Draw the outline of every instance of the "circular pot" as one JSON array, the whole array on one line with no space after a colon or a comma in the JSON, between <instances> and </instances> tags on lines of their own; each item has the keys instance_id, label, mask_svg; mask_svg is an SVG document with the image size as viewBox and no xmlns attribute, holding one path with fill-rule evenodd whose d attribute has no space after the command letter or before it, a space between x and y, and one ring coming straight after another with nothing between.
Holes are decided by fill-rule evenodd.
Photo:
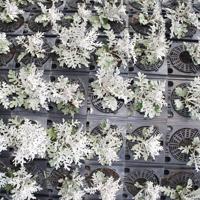
<instances>
[{"instance_id":1,"label":"circular pot","mask_svg":"<svg viewBox=\"0 0 200 200\"><path fill-rule=\"evenodd\" d=\"M197 66L195 65L194 64L191 57L189 53L184 45L180 45L178 46L173 48L170 52L168 58L172 66L179 71L185 73L196 73L197 71Z\"/></svg>"},{"instance_id":2,"label":"circular pot","mask_svg":"<svg viewBox=\"0 0 200 200\"><path fill-rule=\"evenodd\" d=\"M145 170L135 170L131 173L128 174L125 178L125 179L124 183L129 193L133 195L134 196L141 190L139 189L135 186L136 182L137 182L142 185L147 181L151 181L152 182L156 185L157 184L159 184L159 180L157 176L155 175L153 171L143 169Z\"/></svg>"},{"instance_id":3,"label":"circular pot","mask_svg":"<svg viewBox=\"0 0 200 200\"><path fill-rule=\"evenodd\" d=\"M186 146L191 145L192 142L195 137L200 137L200 132L196 129L186 128L182 128L184 129L180 129L173 134L170 139L168 145L169 150L172 156L177 160L184 162L188 162L189 160L189 155L187 154L181 153L181 150L179 148L182 146Z\"/></svg>"},{"instance_id":4,"label":"circular pot","mask_svg":"<svg viewBox=\"0 0 200 200\"><path fill-rule=\"evenodd\" d=\"M7 32L5 33L12 32L13 32L20 28L24 23L24 18L22 16L18 16L20 17L15 20L17 21L13 21L9 23L7 23L0 21L0 31L3 32Z\"/></svg>"}]
</instances>

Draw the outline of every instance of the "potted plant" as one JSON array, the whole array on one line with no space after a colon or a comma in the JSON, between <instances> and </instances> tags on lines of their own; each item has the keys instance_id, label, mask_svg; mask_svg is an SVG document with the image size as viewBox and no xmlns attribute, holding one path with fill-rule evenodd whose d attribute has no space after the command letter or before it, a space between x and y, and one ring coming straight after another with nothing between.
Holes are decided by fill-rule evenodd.
<instances>
[{"instance_id":1,"label":"potted plant","mask_svg":"<svg viewBox=\"0 0 200 200\"><path fill-rule=\"evenodd\" d=\"M160 185L154 185L154 183L150 181L147 181L143 184L142 185L137 182L135 184L135 188L136 186L139 190L139 192L135 195L133 199L136 200L159 200L161 198L161 194L162 188Z\"/></svg>"},{"instance_id":2,"label":"potted plant","mask_svg":"<svg viewBox=\"0 0 200 200\"><path fill-rule=\"evenodd\" d=\"M92 17L91 15L90 21L93 26L98 29L107 29L105 30L113 29L114 32L119 33L125 28L127 17L125 5L123 5L123 1L118 5L116 0L103 1L95 0L96 3L97 1L97 5L93 7L96 12Z\"/></svg>"},{"instance_id":3,"label":"potted plant","mask_svg":"<svg viewBox=\"0 0 200 200\"><path fill-rule=\"evenodd\" d=\"M59 189L58 195L62 196L58 199L63 200L82 200L84 195L86 194L84 187L85 186L84 181L85 183L85 178L79 174L78 170L74 170L70 175L65 177L64 179L60 179L59 181L61 185L61 187Z\"/></svg>"},{"instance_id":4,"label":"potted plant","mask_svg":"<svg viewBox=\"0 0 200 200\"><path fill-rule=\"evenodd\" d=\"M118 154L123 144L123 140L122 135L123 130L120 129L113 125L112 126L108 120L105 121L100 124L100 125L93 129L91 134L90 137L91 149L94 153L93 157L94 156L98 156L98 162L103 165L110 165L113 163L112 162L120 160Z\"/></svg>"},{"instance_id":5,"label":"potted plant","mask_svg":"<svg viewBox=\"0 0 200 200\"><path fill-rule=\"evenodd\" d=\"M112 68L106 69L102 68L97 71L97 80L91 83L91 85L93 93L94 98L93 101L100 100L103 109L110 109L107 111L112 112L114 112L119 109L119 106L118 101L120 100L124 102L126 104L130 101L132 100L133 93L130 88L130 80L125 80L120 74L119 70L117 68L116 71Z\"/></svg>"},{"instance_id":6,"label":"potted plant","mask_svg":"<svg viewBox=\"0 0 200 200\"><path fill-rule=\"evenodd\" d=\"M7 64L13 57L15 52L13 44L6 38L6 34L4 33L0 33L0 58L1 56L0 63L2 65Z\"/></svg>"},{"instance_id":7,"label":"potted plant","mask_svg":"<svg viewBox=\"0 0 200 200\"><path fill-rule=\"evenodd\" d=\"M135 110L141 113L144 113L144 117L153 118L157 116L160 116L161 111L162 113L162 108L167 105L165 101L165 94L164 96L165 88L165 81L150 80L146 78L146 75L142 74L139 71L138 76L134 82L132 92L133 90L133 94L132 103L130 104L130 108Z\"/></svg>"},{"instance_id":8,"label":"potted plant","mask_svg":"<svg viewBox=\"0 0 200 200\"><path fill-rule=\"evenodd\" d=\"M200 77L195 77L193 81L192 81L188 84L181 84L176 87L172 93L172 104L174 108L178 113L185 112L186 112L187 115L185 116L189 116L193 119L200 120L200 106L199 101L200 97L199 93L200 87L199 83L200 79Z\"/></svg>"},{"instance_id":9,"label":"potted plant","mask_svg":"<svg viewBox=\"0 0 200 200\"><path fill-rule=\"evenodd\" d=\"M48 53L50 52L50 48L46 41L44 39L43 33L38 32L33 35L27 36L18 36L17 39L17 43L22 49L17 59L19 63L20 62L22 61L24 64L28 64L34 61L35 59L35 64L40 66L45 63L48 59Z\"/></svg>"},{"instance_id":10,"label":"potted plant","mask_svg":"<svg viewBox=\"0 0 200 200\"><path fill-rule=\"evenodd\" d=\"M158 132L155 130L157 129L152 126L150 127L142 127L142 129L138 130L138 134L132 134L127 135L128 145L130 149L134 156L133 155L134 160L140 159L144 159L146 161L151 158L153 159L161 153L159 152L163 150L163 148L160 142L162 135L158 133L159 134L155 133Z\"/></svg>"},{"instance_id":11,"label":"potted plant","mask_svg":"<svg viewBox=\"0 0 200 200\"><path fill-rule=\"evenodd\" d=\"M39 31L43 32L47 32L47 31L51 30L51 27L57 34L59 31L60 26L59 28L58 22L61 21L62 17L63 17L63 13L60 12L59 9L56 8L55 3L53 3L52 7L48 8L43 4L42 3L38 3L38 4L41 9L41 14L37 14L33 16L29 22L29 28L35 32Z\"/></svg>"},{"instance_id":12,"label":"potted plant","mask_svg":"<svg viewBox=\"0 0 200 200\"><path fill-rule=\"evenodd\" d=\"M38 158L44 158L46 154L46 151L49 139L48 139L46 131L42 126L41 124L36 121L34 123L30 120L25 118L21 120L18 116L14 118L9 120L9 121L8 125L6 125L6 132L5 129L5 125L1 124L1 130L3 125L4 129L4 132L2 132L2 137L4 142L3 146L5 147L4 150L8 148L9 147L13 147L14 149L14 163L15 165L19 164L23 166L26 163L32 160L37 157Z\"/></svg>"},{"instance_id":13,"label":"potted plant","mask_svg":"<svg viewBox=\"0 0 200 200\"><path fill-rule=\"evenodd\" d=\"M164 27L158 31L157 24L151 26L151 30L149 35L147 36L138 35L138 36L136 40L135 48L136 60L137 58L136 66L140 69L146 71L157 71L162 65L164 61L164 59L167 55L169 48L170 43L166 40L165 34Z\"/></svg>"},{"instance_id":14,"label":"potted plant","mask_svg":"<svg viewBox=\"0 0 200 200\"><path fill-rule=\"evenodd\" d=\"M83 103L84 99L85 101L84 93L81 89L79 83L75 81L69 80L69 78L63 76L59 76L57 81L55 81L50 84L51 92L50 97L50 101L56 104L57 108L63 112L65 114L69 114L73 115L78 112Z\"/></svg>"},{"instance_id":15,"label":"potted plant","mask_svg":"<svg viewBox=\"0 0 200 200\"><path fill-rule=\"evenodd\" d=\"M6 173L0 173L0 188L3 189L9 193L12 199L13 200L19 200L35 199L34 193L38 192L39 191L43 189L37 184L32 175L28 173L24 167L22 167L17 171L9 171Z\"/></svg>"},{"instance_id":16,"label":"potted plant","mask_svg":"<svg viewBox=\"0 0 200 200\"><path fill-rule=\"evenodd\" d=\"M166 196L173 200L198 200L200 196L200 188L199 188L195 190L193 188L193 184L191 179L188 179L187 184L186 186L178 185L177 185L175 189L171 188L170 186L166 187L162 187L162 191L164 194Z\"/></svg>"},{"instance_id":17,"label":"potted plant","mask_svg":"<svg viewBox=\"0 0 200 200\"><path fill-rule=\"evenodd\" d=\"M43 76L43 71L37 69L35 65L34 66L33 64L26 67L20 69L19 73L18 73L14 71L10 70L8 75L9 81L9 83L3 82L0 83L1 87L0 92L2 94L0 100L1 104L6 108L10 108L23 107L26 109L30 109L38 111L42 108L48 110L48 99L50 91L49 90L49 86L42 76Z\"/></svg>"},{"instance_id":18,"label":"potted plant","mask_svg":"<svg viewBox=\"0 0 200 200\"><path fill-rule=\"evenodd\" d=\"M111 176L107 176L104 172L100 170L93 173L91 177L91 187L86 190L88 193L93 194L97 192L100 193L100 196L102 200L115 200L116 198L117 192L121 189L120 178L116 179L116 177Z\"/></svg>"},{"instance_id":19,"label":"potted plant","mask_svg":"<svg viewBox=\"0 0 200 200\"><path fill-rule=\"evenodd\" d=\"M180 149L182 153L189 155L189 162L188 160L187 165L192 166L194 163L196 171L198 172L200 168L200 141L199 137L194 137L190 145L186 146L182 146L178 149Z\"/></svg>"},{"instance_id":20,"label":"potted plant","mask_svg":"<svg viewBox=\"0 0 200 200\"><path fill-rule=\"evenodd\" d=\"M117 38L113 31L114 30L110 30L104 31L106 35L107 39L103 45L96 51L97 59L98 57L97 62L98 66L105 68L116 67L116 66L120 67L120 66L124 67L124 68L128 66L129 62L131 62L131 60L134 64L136 60L136 56L134 48L136 41L136 37L131 38L127 29L120 33L121 38Z\"/></svg>"},{"instance_id":21,"label":"potted plant","mask_svg":"<svg viewBox=\"0 0 200 200\"><path fill-rule=\"evenodd\" d=\"M69 169L69 167L73 164L81 166L81 161L91 157L92 153L91 149L89 147L90 143L88 139L88 133L84 131L83 130L82 125L80 128L80 123L76 120L66 121L63 119L62 123L53 123L52 127L48 129L48 134L50 138L50 143L48 147L48 157L50 158L49 163L50 161L51 166L53 166L57 169L61 167L62 165L65 169Z\"/></svg>"},{"instance_id":22,"label":"potted plant","mask_svg":"<svg viewBox=\"0 0 200 200\"><path fill-rule=\"evenodd\" d=\"M12 32L21 27L24 22L22 15L24 13L23 10L19 9L19 8L15 2L9 0L5 0L0 2L0 11L1 9L0 18L0 30L3 31L8 32Z\"/></svg>"},{"instance_id":23,"label":"potted plant","mask_svg":"<svg viewBox=\"0 0 200 200\"><path fill-rule=\"evenodd\" d=\"M199 29L199 19L198 14L197 14L193 11L192 6L188 1L188 3L184 2L178 2L178 3L175 9L166 8L166 16L170 21L170 36L171 38L175 37L179 39L185 37L191 37L195 34L197 29Z\"/></svg>"},{"instance_id":24,"label":"potted plant","mask_svg":"<svg viewBox=\"0 0 200 200\"><path fill-rule=\"evenodd\" d=\"M89 67L90 60L90 56L96 49L100 44L97 40L98 35L96 29L93 28L88 30L87 23L87 21L82 19L77 13L73 18L73 22L71 26L72 27L67 28L63 27L62 28L59 34L59 42L53 48L53 52L57 53L59 63L61 67L76 68L81 68L82 66Z\"/></svg>"}]
</instances>

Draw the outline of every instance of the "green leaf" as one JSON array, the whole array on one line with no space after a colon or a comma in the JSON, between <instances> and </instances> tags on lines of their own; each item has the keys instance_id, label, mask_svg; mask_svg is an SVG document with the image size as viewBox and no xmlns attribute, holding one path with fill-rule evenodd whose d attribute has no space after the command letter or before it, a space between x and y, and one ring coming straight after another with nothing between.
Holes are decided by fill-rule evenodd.
<instances>
[{"instance_id":1,"label":"green leaf","mask_svg":"<svg viewBox=\"0 0 200 200\"><path fill-rule=\"evenodd\" d=\"M54 128L49 128L47 131L48 136L50 137L51 141L56 141L57 137L57 134Z\"/></svg>"},{"instance_id":2,"label":"green leaf","mask_svg":"<svg viewBox=\"0 0 200 200\"><path fill-rule=\"evenodd\" d=\"M187 88L183 88L177 87L175 90L176 94L180 97L185 97L187 94Z\"/></svg>"}]
</instances>

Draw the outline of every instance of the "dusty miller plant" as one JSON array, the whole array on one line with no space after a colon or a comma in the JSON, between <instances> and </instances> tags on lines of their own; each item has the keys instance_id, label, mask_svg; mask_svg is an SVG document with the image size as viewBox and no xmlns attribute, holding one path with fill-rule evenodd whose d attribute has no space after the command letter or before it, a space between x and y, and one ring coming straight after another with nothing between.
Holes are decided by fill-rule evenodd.
<instances>
[{"instance_id":1,"label":"dusty miller plant","mask_svg":"<svg viewBox=\"0 0 200 200\"><path fill-rule=\"evenodd\" d=\"M155 135L154 132L155 132L155 128L152 126L150 127L146 128L143 128L142 133L141 135L127 135L127 138L133 145L130 150L132 151L134 155L134 159L143 159L146 161L150 158L151 158L155 159L156 155L157 157L163 149L162 145L161 147L161 142L160 142L162 135L160 134Z\"/></svg>"},{"instance_id":2,"label":"dusty miller plant","mask_svg":"<svg viewBox=\"0 0 200 200\"><path fill-rule=\"evenodd\" d=\"M186 146L182 146L178 149L180 149L182 153L189 155L189 160L187 164L188 165L190 166L194 165L196 170L199 171L200 169L200 139L197 137L195 137L190 145Z\"/></svg>"},{"instance_id":3,"label":"dusty miller plant","mask_svg":"<svg viewBox=\"0 0 200 200\"><path fill-rule=\"evenodd\" d=\"M125 80L121 75L120 77L120 72L117 68L116 71L112 68L106 69L102 68L97 71L97 80L91 83L93 94L97 96L97 98L102 100L102 105L104 109L107 108L112 109L110 110L115 111L117 108L118 99L124 100L125 105L126 104L130 101L132 100L133 93L130 88L130 80Z\"/></svg>"},{"instance_id":4,"label":"dusty miller plant","mask_svg":"<svg viewBox=\"0 0 200 200\"><path fill-rule=\"evenodd\" d=\"M32 175L27 172L24 167L21 167L18 171L14 172L4 173L6 174L2 173L0 175L1 178L0 183L1 188L4 188L10 192L12 200L29 200L36 199L35 195L33 194L43 189L37 184Z\"/></svg>"},{"instance_id":5,"label":"dusty miller plant","mask_svg":"<svg viewBox=\"0 0 200 200\"><path fill-rule=\"evenodd\" d=\"M7 136L9 139L9 146L14 147L14 164L18 164L23 165L28 162L34 159L35 158L44 158L46 155L47 146L49 142L49 141L46 130L42 126L39 122L35 121L34 123L32 122L28 119L21 119L17 117L15 118L10 120L8 125Z\"/></svg>"},{"instance_id":6,"label":"dusty miller plant","mask_svg":"<svg viewBox=\"0 0 200 200\"><path fill-rule=\"evenodd\" d=\"M137 77L135 78L138 79L134 81L133 90L133 105L134 109L142 113L144 113L144 117L155 118L153 117L159 116L162 111L162 108L167 105L165 101L165 94L164 96L165 88L165 81L161 81L146 79L146 75L142 74L139 72Z\"/></svg>"},{"instance_id":7,"label":"dusty miller plant","mask_svg":"<svg viewBox=\"0 0 200 200\"><path fill-rule=\"evenodd\" d=\"M188 86L183 88L179 87L178 86L175 90L176 95L180 98L179 99L175 99L175 105L177 110L181 110L185 108L188 109L189 112L192 119L200 120L200 77L195 77L193 81L192 80Z\"/></svg>"},{"instance_id":8,"label":"dusty miller plant","mask_svg":"<svg viewBox=\"0 0 200 200\"><path fill-rule=\"evenodd\" d=\"M113 163L112 162L120 160L118 154L123 143L122 136L123 130L119 129L118 127L112 126L108 120L103 122L102 122L99 127L100 132L94 132L89 136L91 136L90 139L92 148L92 152L93 150L95 156L98 156L98 161L103 165L110 165Z\"/></svg>"},{"instance_id":9,"label":"dusty miller plant","mask_svg":"<svg viewBox=\"0 0 200 200\"><path fill-rule=\"evenodd\" d=\"M91 17L90 20L90 21L94 27L98 29L99 28L103 27L104 29L109 30L111 27L109 23L110 22L119 22L122 24L124 23L127 17L126 13L126 9L122 2L121 2L118 7L117 2L118 1L114 0L110 2L108 1L104 1L102 4L100 1L100 6L95 6L94 10L95 9L97 14Z\"/></svg>"},{"instance_id":10,"label":"dusty miller plant","mask_svg":"<svg viewBox=\"0 0 200 200\"><path fill-rule=\"evenodd\" d=\"M166 16L171 20L171 27L170 29L171 33L171 37L175 37L180 38L185 37L188 32L188 28L192 26L196 27L198 30L200 27L199 16L194 11L190 2L192 1L187 1L189 2L178 2L178 5L175 10L168 8L166 8L167 14Z\"/></svg>"},{"instance_id":11,"label":"dusty miller plant","mask_svg":"<svg viewBox=\"0 0 200 200\"><path fill-rule=\"evenodd\" d=\"M60 200L82 200L84 195L87 193L84 190L84 177L80 175L78 171L76 170L71 173L73 174L70 174L70 177L66 177L63 179L58 181L62 184L62 185L59 190Z\"/></svg>"},{"instance_id":12,"label":"dusty miller plant","mask_svg":"<svg viewBox=\"0 0 200 200\"><path fill-rule=\"evenodd\" d=\"M0 95L1 91L2 89L2 93L5 92L5 94L2 94L3 98L4 99L5 99L7 103L3 103L4 107L8 107L13 108L20 107L24 106L26 109L30 109L39 111L42 107L43 108L48 110L48 104L49 88L48 83L44 80L43 76L43 72L42 70L38 70L34 64L29 65L20 69L19 73L16 72L11 70L8 75L9 79L9 85L5 83L2 83L3 88L1 89L0 88ZM7 90L11 89L11 91ZM1 95L0 96L0 100L1 99Z\"/></svg>"},{"instance_id":13,"label":"dusty miller plant","mask_svg":"<svg viewBox=\"0 0 200 200\"><path fill-rule=\"evenodd\" d=\"M60 43L56 46L54 46L53 50L58 56L58 60L61 66L65 66L69 68L79 68L83 66L88 67L89 67L91 53L92 54L100 44L97 41L97 37L98 37L96 29L92 28L88 29L87 25L87 21L82 19L78 14L75 14L73 18L73 22L69 28L62 27L62 28L59 34Z\"/></svg>"},{"instance_id":14,"label":"dusty miller plant","mask_svg":"<svg viewBox=\"0 0 200 200\"><path fill-rule=\"evenodd\" d=\"M106 176L103 172L99 171L92 175L92 187L88 189L88 192L92 194L96 192L99 192L102 200L115 200L117 192L121 189L120 180L121 179L115 180L111 175L110 177Z\"/></svg>"},{"instance_id":15,"label":"dusty miller plant","mask_svg":"<svg viewBox=\"0 0 200 200\"><path fill-rule=\"evenodd\" d=\"M69 80L69 78L67 77L60 76L57 81L51 83L51 90L50 101L55 103L57 104L57 108L63 112L65 114L69 114L73 115L78 112L79 108L82 106L84 99L84 94L80 89L80 84L77 83Z\"/></svg>"},{"instance_id":16,"label":"dusty miller plant","mask_svg":"<svg viewBox=\"0 0 200 200\"><path fill-rule=\"evenodd\" d=\"M6 37L6 34L4 33L0 33L0 54L7 54L10 50L10 49L11 41L10 43Z\"/></svg>"},{"instance_id":17,"label":"dusty miller plant","mask_svg":"<svg viewBox=\"0 0 200 200\"><path fill-rule=\"evenodd\" d=\"M177 185L175 189L168 187L170 186L166 187L162 187L162 190L165 196L168 196L170 199L175 200L199 200L200 196L200 188L199 188L196 190L193 189L193 184L191 179L188 179L187 185L185 187L183 186Z\"/></svg>"},{"instance_id":18,"label":"dusty miller plant","mask_svg":"<svg viewBox=\"0 0 200 200\"><path fill-rule=\"evenodd\" d=\"M57 32L59 31L59 27L57 23L59 21L61 21L62 16L63 18L63 13L60 12L59 9L56 8L54 2L52 6L52 7L48 9L48 8L41 3L38 3L39 7L40 6L42 13L43 14L41 14L35 18L35 22L38 23L42 23L44 27L45 26L48 26L46 25L51 24L54 31L55 30Z\"/></svg>"},{"instance_id":19,"label":"dusty miller plant","mask_svg":"<svg viewBox=\"0 0 200 200\"><path fill-rule=\"evenodd\" d=\"M0 7L3 9L0 14L0 19L1 21L6 23L10 23L17 20L19 17L19 15L22 15L24 13L23 10L19 9L19 8L16 3L11 0L0 0Z\"/></svg>"},{"instance_id":20,"label":"dusty miller plant","mask_svg":"<svg viewBox=\"0 0 200 200\"><path fill-rule=\"evenodd\" d=\"M131 38L127 29L122 32L121 33L121 37L119 38L117 38L113 31L114 30L109 30L105 31L107 37L107 41L106 42L102 47L97 50L96 54L98 57L98 62L97 60L98 66L106 68L113 67L117 67L120 63L124 68L127 67L129 62L132 61L135 63L136 59L136 57L134 49L136 41L136 37Z\"/></svg>"},{"instance_id":21,"label":"dusty miller plant","mask_svg":"<svg viewBox=\"0 0 200 200\"><path fill-rule=\"evenodd\" d=\"M7 150L7 149L9 145L10 141L8 134L8 129L7 125L2 121L4 120L0 120L0 152Z\"/></svg>"},{"instance_id":22,"label":"dusty miller plant","mask_svg":"<svg viewBox=\"0 0 200 200\"><path fill-rule=\"evenodd\" d=\"M155 24L151 26L151 30L148 36L145 37L141 35L138 35L138 37L136 41L135 49L136 57L142 65L154 65L165 58L168 52L169 48L169 43L166 39L165 34L165 29L164 27L160 28L158 28L159 24Z\"/></svg>"},{"instance_id":23,"label":"dusty miller plant","mask_svg":"<svg viewBox=\"0 0 200 200\"><path fill-rule=\"evenodd\" d=\"M161 192L162 190L161 186L157 185L154 185L153 182L149 181L147 181L142 185L141 185L137 182L136 181L135 187L136 187L141 190L135 195L133 199L136 200L159 200L161 196Z\"/></svg>"},{"instance_id":24,"label":"dusty miller plant","mask_svg":"<svg viewBox=\"0 0 200 200\"><path fill-rule=\"evenodd\" d=\"M70 169L69 168L72 164L81 165L81 160L85 160L85 159L90 157L91 153L91 151L89 147L90 144L88 138L87 132L83 131L82 125L80 128L80 123L77 121L71 120L73 121L65 121L64 118L62 123L53 123L53 127L48 130L49 137L51 138L51 142L48 148L48 155L50 159L49 163L57 169L62 166L66 169Z\"/></svg>"},{"instance_id":25,"label":"dusty miller plant","mask_svg":"<svg viewBox=\"0 0 200 200\"><path fill-rule=\"evenodd\" d=\"M199 43L187 43L185 42L184 44L186 48L186 49L189 53L191 57L194 64L196 65L200 65L200 41L197 42Z\"/></svg>"},{"instance_id":26,"label":"dusty miller plant","mask_svg":"<svg viewBox=\"0 0 200 200\"><path fill-rule=\"evenodd\" d=\"M27 36L18 36L17 39L17 43L24 49L23 53L22 51L18 57L18 61L20 61L28 54L35 58L44 58L45 56L45 49L43 49L44 42L43 37L43 33L38 32L33 35Z\"/></svg>"}]
</instances>

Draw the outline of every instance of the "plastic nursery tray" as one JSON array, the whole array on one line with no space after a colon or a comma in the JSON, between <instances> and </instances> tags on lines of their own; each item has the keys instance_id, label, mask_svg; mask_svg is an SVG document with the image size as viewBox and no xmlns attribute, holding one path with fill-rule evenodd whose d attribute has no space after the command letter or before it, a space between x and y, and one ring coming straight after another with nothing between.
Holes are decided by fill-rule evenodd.
<instances>
[{"instance_id":1,"label":"plastic nursery tray","mask_svg":"<svg viewBox=\"0 0 200 200\"><path fill-rule=\"evenodd\" d=\"M169 75L183 75L192 76L196 76L200 74L199 67L193 63L192 59L185 47L183 42L173 42L168 54L167 58L168 72ZM195 44L195 42L190 42L190 44Z\"/></svg>"},{"instance_id":2,"label":"plastic nursery tray","mask_svg":"<svg viewBox=\"0 0 200 200\"><path fill-rule=\"evenodd\" d=\"M168 126L168 131L166 135L165 142L166 142L165 151L165 160L166 164L175 164L182 165L186 166L187 162L189 161L189 156L186 154L180 153L182 152L178 149L182 146L186 146L190 145L194 137L200 137L200 128L199 124L190 123L186 123L186 124L174 122L175 123L169 123ZM187 166L189 168L193 168L195 166Z\"/></svg>"},{"instance_id":3,"label":"plastic nursery tray","mask_svg":"<svg viewBox=\"0 0 200 200\"><path fill-rule=\"evenodd\" d=\"M186 78L169 78L168 83L168 122L171 122L175 120L181 122L186 123L191 122L195 122L195 120L191 119L187 110L185 110L179 111L181 112L175 110L175 106L173 102L173 99L176 99L175 90L175 88L181 84L189 84L193 79L192 77L188 77Z\"/></svg>"},{"instance_id":4,"label":"plastic nursery tray","mask_svg":"<svg viewBox=\"0 0 200 200\"><path fill-rule=\"evenodd\" d=\"M91 178L92 174L98 171L104 172L103 173L107 176L113 176L115 181L116 180L119 178L122 180L123 180L124 174L124 169L123 164L119 165L105 166L99 165L98 163L94 164L96 163L91 164L86 162L85 165L85 170L83 170L83 173L86 178L86 181L90 187ZM99 200L101 199L99 195L97 194L93 194L95 195L86 195L85 199L90 200ZM116 199L117 200L119 200L123 199L123 189L120 189L117 194ZM122 183L123 185L123 182Z\"/></svg>"},{"instance_id":5,"label":"plastic nursery tray","mask_svg":"<svg viewBox=\"0 0 200 200\"><path fill-rule=\"evenodd\" d=\"M160 151L160 155L155 157L155 159L151 158L150 158L146 161L143 159L139 159L135 160L133 156L134 155L132 151L131 152L131 148L133 144L131 143L127 140L126 141L125 146L126 144L125 151L125 157L126 163L130 163L135 164L135 163L140 164L148 164L155 163L159 165L160 163L160 165L164 164L165 160L164 161L165 153L165 136L167 131L167 127L165 122L153 121L139 120L136 120L132 121L127 121L127 131L126 129L127 135L129 134L134 136L135 135L140 135L142 132L143 128L147 128L153 126L155 127L155 134L159 134L158 133L162 135L161 142L162 147L163 145L163 151Z\"/></svg>"},{"instance_id":6,"label":"plastic nursery tray","mask_svg":"<svg viewBox=\"0 0 200 200\"><path fill-rule=\"evenodd\" d=\"M159 184L161 183L161 179L164 175L164 168L161 166L157 166L157 167L149 165L145 166L139 165L127 164L127 163L125 164L124 173L125 173L123 181L124 181L124 188L123 195L124 199L131 199L140 191L135 187L135 183L138 182L139 184L143 184L144 182L149 181L153 182L155 184Z\"/></svg>"}]
</instances>

